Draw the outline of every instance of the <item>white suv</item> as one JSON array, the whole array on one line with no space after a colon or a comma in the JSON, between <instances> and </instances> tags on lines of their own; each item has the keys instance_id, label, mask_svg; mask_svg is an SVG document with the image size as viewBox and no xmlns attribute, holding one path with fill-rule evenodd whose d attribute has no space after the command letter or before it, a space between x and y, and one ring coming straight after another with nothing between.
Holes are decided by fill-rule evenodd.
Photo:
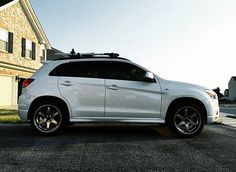
<instances>
[{"instance_id":1,"label":"white suv","mask_svg":"<svg viewBox=\"0 0 236 172\"><path fill-rule=\"evenodd\" d=\"M201 132L205 123L211 123L219 120L219 108L217 96L213 91L200 86L184 83L165 80L159 77L148 70L126 59L118 57L118 54L110 53L104 54L83 54L69 55L65 58L59 59L45 63L31 78L27 79L23 82L23 93L19 99L19 113L22 120L30 120L32 127L39 133L45 135L51 135L61 130L66 123L73 122L113 122L136 123L164 123L171 127L172 130L182 137L191 137L196 135Z\"/></svg>"}]
</instances>

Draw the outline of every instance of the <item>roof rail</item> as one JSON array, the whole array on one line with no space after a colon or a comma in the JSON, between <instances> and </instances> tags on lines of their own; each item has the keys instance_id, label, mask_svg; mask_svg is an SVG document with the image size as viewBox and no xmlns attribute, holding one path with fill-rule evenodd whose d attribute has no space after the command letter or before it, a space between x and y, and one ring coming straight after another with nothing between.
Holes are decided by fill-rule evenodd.
<instances>
[{"instance_id":1,"label":"roof rail","mask_svg":"<svg viewBox=\"0 0 236 172\"><path fill-rule=\"evenodd\" d=\"M111 58L115 58L119 57L119 54L117 53L78 53L76 54L68 54L69 57L72 57L83 58L93 57L104 56L102 57L107 56Z\"/></svg>"},{"instance_id":2,"label":"roof rail","mask_svg":"<svg viewBox=\"0 0 236 172\"><path fill-rule=\"evenodd\" d=\"M54 59L54 61L58 60L73 59L91 58L114 58L127 60L129 60L121 57L120 58L118 53L95 53L91 52L93 53L55 53L55 55L60 56L62 56L62 58L60 58Z\"/></svg>"}]
</instances>

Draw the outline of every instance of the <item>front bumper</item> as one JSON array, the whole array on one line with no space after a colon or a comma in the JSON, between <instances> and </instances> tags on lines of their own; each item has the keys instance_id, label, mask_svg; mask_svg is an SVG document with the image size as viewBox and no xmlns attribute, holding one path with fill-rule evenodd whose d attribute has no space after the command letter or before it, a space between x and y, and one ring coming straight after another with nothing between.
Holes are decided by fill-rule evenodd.
<instances>
[{"instance_id":1,"label":"front bumper","mask_svg":"<svg viewBox=\"0 0 236 172\"><path fill-rule=\"evenodd\" d=\"M220 118L219 117L219 106L218 109L217 109L212 113L215 113L211 116L208 116L207 119L207 123L213 123L218 122Z\"/></svg>"},{"instance_id":2,"label":"front bumper","mask_svg":"<svg viewBox=\"0 0 236 172\"><path fill-rule=\"evenodd\" d=\"M207 98L204 102L206 107L207 113L207 123L214 123L219 121L220 115L219 108L219 104L218 99L214 99L210 98L208 100Z\"/></svg>"}]
</instances>

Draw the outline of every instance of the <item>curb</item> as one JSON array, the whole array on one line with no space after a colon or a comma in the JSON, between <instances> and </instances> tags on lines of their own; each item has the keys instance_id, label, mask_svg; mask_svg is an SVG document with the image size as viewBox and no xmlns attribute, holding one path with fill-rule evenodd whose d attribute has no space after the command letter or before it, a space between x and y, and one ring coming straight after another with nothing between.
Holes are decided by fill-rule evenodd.
<instances>
[{"instance_id":1,"label":"curb","mask_svg":"<svg viewBox=\"0 0 236 172\"><path fill-rule=\"evenodd\" d=\"M231 104L233 105L227 104L221 104L220 107L227 107L232 108L230 107L236 108L236 104Z\"/></svg>"},{"instance_id":2,"label":"curb","mask_svg":"<svg viewBox=\"0 0 236 172\"><path fill-rule=\"evenodd\" d=\"M221 124L229 126L234 127L236 128L236 119L225 116L221 116L219 122L221 122Z\"/></svg>"}]
</instances>

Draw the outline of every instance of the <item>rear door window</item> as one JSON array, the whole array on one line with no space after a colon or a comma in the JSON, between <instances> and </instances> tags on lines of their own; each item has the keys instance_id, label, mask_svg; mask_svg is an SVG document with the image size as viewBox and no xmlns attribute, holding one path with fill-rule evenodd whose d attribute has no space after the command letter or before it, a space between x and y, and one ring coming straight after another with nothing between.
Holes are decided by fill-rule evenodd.
<instances>
[{"instance_id":1,"label":"rear door window","mask_svg":"<svg viewBox=\"0 0 236 172\"><path fill-rule=\"evenodd\" d=\"M86 62L71 62L63 64L62 64L57 67L52 71L51 71L49 75L52 76L56 76L73 77L77 77L96 78L104 78L103 75L103 67L105 64L105 62L99 61L88 61Z\"/></svg>"}]
</instances>

